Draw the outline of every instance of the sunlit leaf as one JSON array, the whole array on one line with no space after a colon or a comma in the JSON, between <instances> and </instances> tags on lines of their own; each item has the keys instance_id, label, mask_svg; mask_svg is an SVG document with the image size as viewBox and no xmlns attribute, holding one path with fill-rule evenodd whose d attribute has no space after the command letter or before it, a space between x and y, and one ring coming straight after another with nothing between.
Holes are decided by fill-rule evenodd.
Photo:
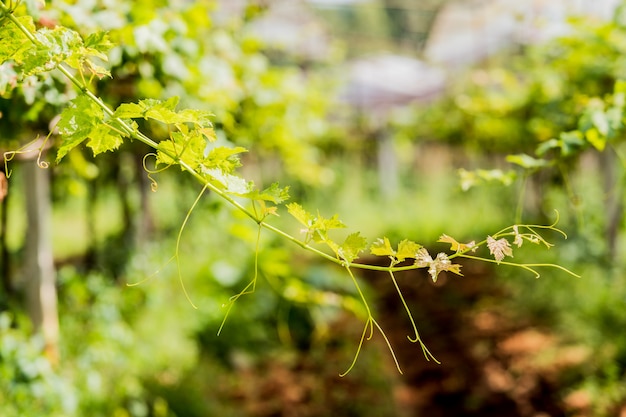
<instances>
[{"instance_id":1,"label":"sunlit leaf","mask_svg":"<svg viewBox=\"0 0 626 417\"><path fill-rule=\"evenodd\" d=\"M606 136L609 134L609 122L606 114L602 111L594 111L591 115L592 122L598 131L601 135Z\"/></svg>"},{"instance_id":2,"label":"sunlit leaf","mask_svg":"<svg viewBox=\"0 0 626 417\"><path fill-rule=\"evenodd\" d=\"M434 261L428 252L427 249L423 247L419 249L415 255L415 265L420 268L428 266Z\"/></svg>"},{"instance_id":3,"label":"sunlit leaf","mask_svg":"<svg viewBox=\"0 0 626 417\"><path fill-rule=\"evenodd\" d=\"M169 165L181 161L185 164L193 169L197 169L203 159L203 154L206 142L203 136L193 131L190 133L172 132L170 140L160 142L157 147L157 163ZM180 169L185 169L182 165Z\"/></svg>"},{"instance_id":4,"label":"sunlit leaf","mask_svg":"<svg viewBox=\"0 0 626 417\"><path fill-rule=\"evenodd\" d=\"M145 99L135 103L123 103L115 111L114 117L134 119L133 118L153 119L166 124L172 124L177 122L177 114L174 110L179 101L178 97L174 96L164 101L153 99Z\"/></svg>"},{"instance_id":5,"label":"sunlit leaf","mask_svg":"<svg viewBox=\"0 0 626 417\"><path fill-rule=\"evenodd\" d=\"M108 59L106 54L114 45L110 40L107 33L103 31L100 31L89 34L84 40L84 46L87 52L94 56L96 56L101 59L106 60Z\"/></svg>"},{"instance_id":6,"label":"sunlit leaf","mask_svg":"<svg viewBox=\"0 0 626 417\"><path fill-rule=\"evenodd\" d=\"M338 229L346 227L344 223L339 220L337 213L330 218L325 218L318 213L317 217L314 219L313 226L316 229L323 231L328 231L332 229Z\"/></svg>"},{"instance_id":7,"label":"sunlit leaf","mask_svg":"<svg viewBox=\"0 0 626 417\"><path fill-rule=\"evenodd\" d=\"M21 64L23 61L23 55L31 45L29 40L17 26L12 24L2 24L0 27L0 63L3 63L8 60L14 60L17 64ZM36 30L31 16L19 16L17 18L19 22L32 32Z\"/></svg>"},{"instance_id":8,"label":"sunlit leaf","mask_svg":"<svg viewBox=\"0 0 626 417\"><path fill-rule=\"evenodd\" d=\"M510 186L516 178L516 174L514 170L503 171L499 169L493 169L489 170L483 169L479 169L470 171L462 168L457 171L459 175L462 190L466 191L473 187L483 183L497 182L505 186Z\"/></svg>"},{"instance_id":9,"label":"sunlit leaf","mask_svg":"<svg viewBox=\"0 0 626 417\"><path fill-rule=\"evenodd\" d=\"M101 153L117 149L123 143L123 139L118 131L113 130L108 125L100 124L89 134L90 139L86 145L92 149L94 156L96 156Z\"/></svg>"},{"instance_id":10,"label":"sunlit leaf","mask_svg":"<svg viewBox=\"0 0 626 417\"><path fill-rule=\"evenodd\" d=\"M439 273L443 271L447 271L452 272L458 275L462 275L460 271L461 265L457 264L452 264L448 257L445 253L439 253L436 257L429 265L429 269L428 271L431 276L432 280L436 283L438 278Z\"/></svg>"},{"instance_id":11,"label":"sunlit leaf","mask_svg":"<svg viewBox=\"0 0 626 417\"><path fill-rule=\"evenodd\" d=\"M505 256L513 257L512 249L507 239L503 238L497 240L490 236L487 236L487 246L497 262L501 262Z\"/></svg>"},{"instance_id":12,"label":"sunlit leaf","mask_svg":"<svg viewBox=\"0 0 626 417\"><path fill-rule=\"evenodd\" d=\"M232 148L220 146L211 149L205 159L203 159L202 164L207 168L218 168L225 172L232 173L235 169L241 165L238 155L249 151L242 147L236 147Z\"/></svg>"},{"instance_id":13,"label":"sunlit leaf","mask_svg":"<svg viewBox=\"0 0 626 417\"><path fill-rule=\"evenodd\" d=\"M367 244L367 240L361 236L359 232L355 232L347 236L345 240L338 250L338 255L344 260L349 263L351 263L358 258L359 253L366 248Z\"/></svg>"},{"instance_id":14,"label":"sunlit leaf","mask_svg":"<svg viewBox=\"0 0 626 417\"><path fill-rule=\"evenodd\" d=\"M59 63L64 62L77 69L87 57L84 53L82 39L78 33L70 29L58 25L55 29L43 28L39 29L34 35L37 40L37 44L33 47L29 48L28 52L24 56L23 71L27 74L35 74L41 72L49 71L55 68Z\"/></svg>"},{"instance_id":15,"label":"sunlit leaf","mask_svg":"<svg viewBox=\"0 0 626 417\"><path fill-rule=\"evenodd\" d=\"M465 251L470 250L475 247L475 242L470 242L466 244L460 243L453 238L443 233L437 241L443 243L450 243L450 251L461 252Z\"/></svg>"},{"instance_id":16,"label":"sunlit leaf","mask_svg":"<svg viewBox=\"0 0 626 417\"><path fill-rule=\"evenodd\" d=\"M59 161L72 149L88 138L102 123L104 116L103 110L87 97L83 95L80 95L70 102L70 104L62 111L57 127L63 141L57 152L56 160ZM99 146L94 143L95 148Z\"/></svg>"},{"instance_id":17,"label":"sunlit leaf","mask_svg":"<svg viewBox=\"0 0 626 417\"><path fill-rule=\"evenodd\" d=\"M553 138L543 142L537 146L535 153L539 156L543 155L547 152L552 149L556 149L560 148L560 143L557 139Z\"/></svg>"},{"instance_id":18,"label":"sunlit leaf","mask_svg":"<svg viewBox=\"0 0 626 417\"><path fill-rule=\"evenodd\" d=\"M209 169L205 170L205 174L209 175L213 180L220 184L225 191L230 194L240 195L244 195L248 193L252 190L253 184L245 180L244 178L227 173L225 173L218 169Z\"/></svg>"},{"instance_id":19,"label":"sunlit leaf","mask_svg":"<svg viewBox=\"0 0 626 417\"><path fill-rule=\"evenodd\" d=\"M395 257L396 252L393 249L388 238L384 237L385 238L380 238L373 242L370 248L371 254L378 256L386 256Z\"/></svg>"},{"instance_id":20,"label":"sunlit leaf","mask_svg":"<svg viewBox=\"0 0 626 417\"><path fill-rule=\"evenodd\" d=\"M606 137L600 135L597 129L591 128L585 132L585 137L592 146L599 151L603 151L606 145Z\"/></svg>"},{"instance_id":21,"label":"sunlit leaf","mask_svg":"<svg viewBox=\"0 0 626 417\"><path fill-rule=\"evenodd\" d=\"M583 139L583 134L579 131L571 131L567 132L563 132L559 135L559 139L561 148L561 152L562 156L570 156L582 147L583 147L585 143Z\"/></svg>"},{"instance_id":22,"label":"sunlit leaf","mask_svg":"<svg viewBox=\"0 0 626 417\"><path fill-rule=\"evenodd\" d=\"M313 222L314 216L310 213L305 210L300 204L294 202L287 204L288 213L292 215L295 219L307 228L311 226Z\"/></svg>"},{"instance_id":23,"label":"sunlit leaf","mask_svg":"<svg viewBox=\"0 0 626 417\"><path fill-rule=\"evenodd\" d=\"M289 187L281 188L278 183L274 183L269 187L262 191L254 190L243 196L249 198L253 200L270 201L275 204L279 204L289 199Z\"/></svg>"},{"instance_id":24,"label":"sunlit leaf","mask_svg":"<svg viewBox=\"0 0 626 417\"><path fill-rule=\"evenodd\" d=\"M507 155L506 160L511 163L515 164L527 169L532 169L544 167L548 166L549 162L543 159L534 158L526 154L518 154L516 155Z\"/></svg>"},{"instance_id":25,"label":"sunlit leaf","mask_svg":"<svg viewBox=\"0 0 626 417\"><path fill-rule=\"evenodd\" d=\"M397 249L396 257L400 263L401 262L408 258L415 258L417 253L422 246L412 241L404 239L400 242Z\"/></svg>"}]
</instances>

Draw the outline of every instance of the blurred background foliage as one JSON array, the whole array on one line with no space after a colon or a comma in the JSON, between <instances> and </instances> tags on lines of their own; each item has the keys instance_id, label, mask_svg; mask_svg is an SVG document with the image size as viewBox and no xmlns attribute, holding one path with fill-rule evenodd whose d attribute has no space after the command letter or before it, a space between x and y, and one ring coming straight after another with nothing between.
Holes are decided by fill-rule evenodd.
<instances>
[{"instance_id":1,"label":"blurred background foliage","mask_svg":"<svg viewBox=\"0 0 626 417\"><path fill-rule=\"evenodd\" d=\"M40 26L61 23L85 34L106 29L116 46L109 55L112 78L96 82L96 92L112 105L144 98L181 97L181 105L212 111L219 141L248 147L242 173L262 186L277 180L290 187L294 198L324 214L335 214L368 237L408 238L442 251L435 241L444 232L462 241L482 238L522 218L529 223L552 223L555 208L569 237L547 253L525 248L515 253L515 261L558 263L584 276L580 279L547 270L539 281L518 270L464 264L465 278L443 277L435 286L418 273L399 277L423 338L442 365L425 362L419 347L406 343L408 329L384 275L362 274L406 373L398 375L380 340L366 346L355 369L345 378L337 377L349 364L360 336L362 311L348 278L340 269L321 263L273 236L262 234L258 254L260 280L255 293L238 299L218 337L229 298L240 292L254 275L257 228L210 196L202 199L182 234L180 273L197 311L184 296L173 256L179 229L200 188L181 171L153 175L158 185L155 193L144 169L146 149L136 142L94 160L86 149L72 151L64 163L51 169L52 237L58 294L60 331L58 359L51 356L41 335L33 332L25 301L26 281L24 161L11 161L10 193L2 202L3 288L0 298L0 409L5 416L201 416L438 415L585 416L620 415L626 403L626 293L624 273L624 219L623 114L613 122L603 150L588 135L584 122L591 109L610 110L625 74L626 27L622 7L611 21L571 20L568 34L538 45L514 45L471 66L451 69L445 89L435 98L378 112L354 108L340 98L347 60L371 51L400 52L421 57L436 17L447 2L372 1L360 6L303 8L330 39L315 57L263 39L258 28L277 6L271 2L54 0L43 10L26 1ZM55 115L75 93L61 77L34 78L19 90L10 90L10 68L4 68L0 82L0 147L7 151L48 132ZM522 153L550 164L508 164L505 155ZM297 226L283 215L273 222L297 234ZM495 168L495 181L482 181L477 169ZM147 123L143 130L157 138L164 135L159 126ZM562 141L540 156L536 150L553 139ZM462 187L456 170L462 167L472 182ZM379 158L386 145L393 153L391 162Z\"/></svg>"}]
</instances>

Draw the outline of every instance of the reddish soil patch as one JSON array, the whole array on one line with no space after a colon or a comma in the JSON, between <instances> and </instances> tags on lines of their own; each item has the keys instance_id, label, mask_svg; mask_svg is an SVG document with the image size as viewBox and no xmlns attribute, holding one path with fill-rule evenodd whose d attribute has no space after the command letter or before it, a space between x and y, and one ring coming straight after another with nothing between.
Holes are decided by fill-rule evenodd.
<instances>
[{"instance_id":1,"label":"reddish soil patch","mask_svg":"<svg viewBox=\"0 0 626 417\"><path fill-rule=\"evenodd\" d=\"M374 287L379 297L378 318L393 345L403 370L402 386L396 389L395 397L399 408L407 416L463 416L554 417L570 415L572 411L582 411L586 404L577 404L564 398L561 392L562 376L566 370L583 362L590 352L581 347L561 346L555 336L531 323L513 319L504 306L507 296L486 269L481 266L468 264L463 267L464 276L442 275L435 285L424 270L401 273L396 277L415 319L422 339L441 364L426 360L419 345L408 341L406 336L411 334L411 328L398 295L387 274L368 271L363 271L361 275Z\"/></svg>"}]
</instances>

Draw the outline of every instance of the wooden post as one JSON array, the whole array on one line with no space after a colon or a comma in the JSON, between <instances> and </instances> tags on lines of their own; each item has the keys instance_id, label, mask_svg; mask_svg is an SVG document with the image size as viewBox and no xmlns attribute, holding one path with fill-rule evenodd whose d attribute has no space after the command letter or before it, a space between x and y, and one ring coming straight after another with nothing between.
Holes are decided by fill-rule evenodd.
<instances>
[{"instance_id":1,"label":"wooden post","mask_svg":"<svg viewBox=\"0 0 626 417\"><path fill-rule=\"evenodd\" d=\"M399 183L398 162L393 139L391 135L388 131L380 130L377 135L377 156L379 183L380 191L383 198L392 198L397 196L399 187Z\"/></svg>"},{"instance_id":2,"label":"wooden post","mask_svg":"<svg viewBox=\"0 0 626 417\"><path fill-rule=\"evenodd\" d=\"M22 158L21 168L24 178L24 190L26 207L27 225L25 248L25 265L24 270L25 276L27 308L35 331L42 333L46 344L46 351L49 358L55 364L58 360L58 352L59 330L55 276L52 248L51 223L50 182L49 171L40 167L35 153L34 158Z\"/></svg>"},{"instance_id":3,"label":"wooden post","mask_svg":"<svg viewBox=\"0 0 626 417\"><path fill-rule=\"evenodd\" d=\"M9 192L8 183L5 172L0 170L0 247L0 273L2 284L2 290L3 294L0 297L0 308L5 308L9 298L13 295L13 287L10 274L9 255L7 245L7 241L8 207Z\"/></svg>"}]
</instances>

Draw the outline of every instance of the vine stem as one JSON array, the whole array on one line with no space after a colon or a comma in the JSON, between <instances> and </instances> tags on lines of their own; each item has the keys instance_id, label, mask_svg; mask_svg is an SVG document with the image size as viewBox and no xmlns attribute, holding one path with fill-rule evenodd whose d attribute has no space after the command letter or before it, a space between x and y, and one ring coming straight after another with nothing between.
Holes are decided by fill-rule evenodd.
<instances>
[{"instance_id":1,"label":"vine stem","mask_svg":"<svg viewBox=\"0 0 626 417\"><path fill-rule=\"evenodd\" d=\"M179 231L176 242L175 256L178 271L178 275L181 286L185 295L187 299L194 309L198 308L192 301L184 283L181 273L180 260L180 245L183 232L190 218L193 211L208 187L204 186L194 201L192 205L188 211L180 228Z\"/></svg>"},{"instance_id":2,"label":"vine stem","mask_svg":"<svg viewBox=\"0 0 626 417\"><path fill-rule=\"evenodd\" d=\"M205 187L216 194L262 227L294 243L304 249L341 266L345 265L344 261L311 246L292 235L266 222L218 187L213 184L205 177L175 155L163 149L161 151L176 162L193 176ZM86 85L77 78L61 63L57 68L74 86L96 104L110 117L114 117L114 111L100 98L90 91ZM143 143L156 150L158 149L158 143L131 127L125 122L118 118L113 118L130 137ZM4 1L0 1L0 9L24 34L33 44L41 46L41 42L14 16L6 5ZM386 271L398 272L407 270L418 269L414 266L398 267L394 268L355 263L349 266L356 268L388 272Z\"/></svg>"},{"instance_id":3,"label":"vine stem","mask_svg":"<svg viewBox=\"0 0 626 417\"><path fill-rule=\"evenodd\" d=\"M357 350L351 363L347 370L339 375L342 377L348 374L356 364L362 347L365 340L372 340L375 326L377 328L384 340L395 364L396 368L401 375L403 373L390 341L380 325L373 316L372 312L361 288L349 265L344 265L344 266L352 280L355 287L367 312L367 317L363 332L358 345ZM369 329L369 334L366 339L366 335Z\"/></svg>"},{"instance_id":4,"label":"vine stem","mask_svg":"<svg viewBox=\"0 0 626 417\"><path fill-rule=\"evenodd\" d=\"M248 209L224 191L215 185L208 179L171 152L161 148L160 151L175 161L195 178L207 189L213 192L262 227L290 241L304 249L338 265L359 269L389 272L398 272L419 269L417 265L398 267L387 267L356 263L348 263L341 259L315 248L286 232L266 222L263 218L259 218L254 212ZM71 83L104 111L106 115L114 119L131 138L139 141L158 151L158 143L139 131L134 129L121 119L114 117L115 112L99 97L89 90L86 84L73 75L71 71L62 64L58 64L57 68ZM0 11L35 45L42 46L42 44L30 30L23 25L13 14L11 9L5 4L5 0L0 0ZM536 273L530 264L523 265L511 263L499 262L503 264L515 265ZM557 265L547 264L535 265L538 266L552 266L563 270L574 276L578 276L567 269ZM488 259L473 257L459 253L451 256L462 256L487 261L491 261Z\"/></svg>"},{"instance_id":5,"label":"vine stem","mask_svg":"<svg viewBox=\"0 0 626 417\"><path fill-rule=\"evenodd\" d=\"M262 230L260 226L259 227L257 233L255 249L254 264L254 274L253 278L246 286L241 292L236 295L231 297L228 304L226 313L218 330L217 335L220 335L224 327L231 310L238 299L244 295L250 294L255 292L257 280L258 280L259 264L258 262L259 258L260 246L261 232Z\"/></svg>"},{"instance_id":6,"label":"vine stem","mask_svg":"<svg viewBox=\"0 0 626 417\"><path fill-rule=\"evenodd\" d=\"M193 211L203 194L208 190L214 193L235 209L243 213L258 225L258 230L254 263L254 277L240 293L230 298L227 311L218 332L220 334L233 305L243 295L254 292L259 273L259 255L261 231L265 229L328 261L332 262L346 269L353 282L359 297L366 311L367 317L361 338L352 362L342 376L346 375L355 366L365 340L371 340L377 328L390 352L398 372L402 374L398 360L389 339L375 318L360 285L353 272L353 268L385 272L389 273L392 281L411 322L415 337L407 336L410 342L419 342L427 360L431 357L436 363L440 363L428 350L420 338L416 325L407 304L393 273L424 268L417 264L398 267L394 261L388 266L380 266L350 262L342 258L341 253L330 254L309 245L309 239L300 239L266 222L267 212L257 213L255 201L252 201L251 208L246 207L235 195L221 188L213 177L200 169L194 168L183 160L174 151L160 148L159 143L141 132L138 128L116 116L116 111L111 108L98 96L89 89L92 80L86 81L80 67L76 76L72 66L60 61L56 68L76 89L99 107L105 115L102 124L114 121L116 126L108 126L132 140L136 140L165 155L195 178L203 187L187 214L177 236L175 254L167 263L175 260L178 268L178 275L184 294L192 306L197 309L186 289L181 275L180 258L180 245L183 232ZM559 269L573 276L580 276L557 264L524 264L499 261L470 255L467 253L475 248L468 248L467 250L455 253L448 258L460 257L504 265L515 266L533 273L539 277L536 267L551 267ZM7 5L7 0L0 0L0 19L7 19L19 29L31 43L39 47L47 47L37 38L37 33L33 32L15 17L12 8ZM542 242L547 244L533 229L552 229L565 235L562 231L554 228L556 222L550 226L532 225L520 225L538 237ZM492 236L518 235L517 229L510 230L513 226L508 226ZM482 246L487 241L483 241L473 246ZM147 170L149 179L153 172Z\"/></svg>"},{"instance_id":7,"label":"vine stem","mask_svg":"<svg viewBox=\"0 0 626 417\"><path fill-rule=\"evenodd\" d=\"M165 150L160 150L175 161L198 180L202 185L219 196L261 226L297 244L303 248L341 265L341 261L329 255L302 242L295 237L271 225L260 219L252 212L212 183L190 166L175 155ZM86 85L77 78L64 66L61 64L56 67L74 86L96 104L110 117L114 117L114 111L100 98L88 89ZM23 34L35 45L42 46L41 42L13 15L11 10L6 5L4 1L0 1L0 9L7 18L20 29ZM149 146L154 149L158 149L158 143L148 137L142 133L134 129L121 119L115 117L115 119L129 136Z\"/></svg>"},{"instance_id":8,"label":"vine stem","mask_svg":"<svg viewBox=\"0 0 626 417\"><path fill-rule=\"evenodd\" d=\"M539 263L518 263L502 261L497 261L493 259L484 258L465 254L460 254L457 256L465 258L484 262L493 263L500 265L515 266L529 271L535 274L536 278L540 278L540 274L533 268L544 267L550 267L559 269L577 278L581 278L581 276L557 264Z\"/></svg>"},{"instance_id":9,"label":"vine stem","mask_svg":"<svg viewBox=\"0 0 626 417\"><path fill-rule=\"evenodd\" d=\"M428 349L422 340L417 329L417 327L410 309L396 280L394 273L391 271L388 272L392 281L399 297L402 303L406 313L411 323L414 333L414 337L407 335L408 340L413 343L419 342L426 360L430 360L432 358L437 364L441 364L432 353Z\"/></svg>"}]
</instances>

